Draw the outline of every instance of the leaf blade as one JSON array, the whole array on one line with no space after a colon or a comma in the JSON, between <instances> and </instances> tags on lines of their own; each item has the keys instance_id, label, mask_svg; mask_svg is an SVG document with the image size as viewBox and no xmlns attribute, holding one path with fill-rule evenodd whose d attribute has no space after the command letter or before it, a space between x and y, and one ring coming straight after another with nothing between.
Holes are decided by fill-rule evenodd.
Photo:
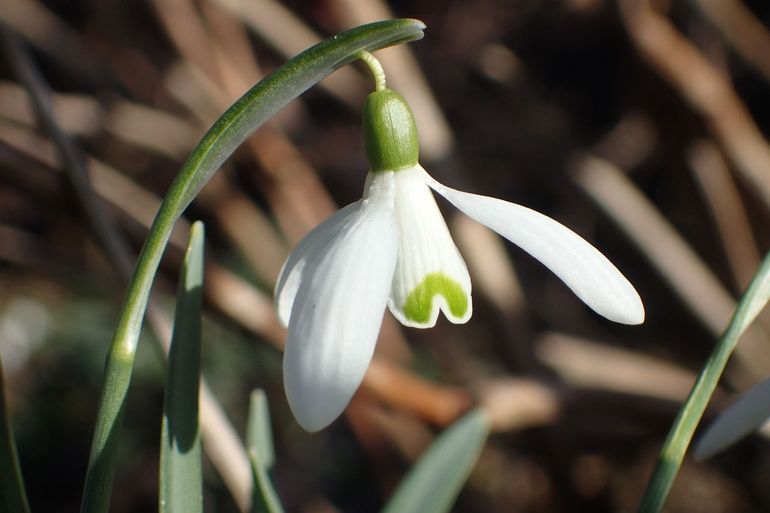
<instances>
[{"instance_id":1,"label":"leaf blade","mask_svg":"<svg viewBox=\"0 0 770 513\"><path fill-rule=\"evenodd\" d=\"M283 513L283 508L280 500L269 476L268 470L273 466L275 458L269 412L267 400L263 390L259 389L253 391L251 395L247 425L247 447L252 473L253 488L251 513Z\"/></svg>"},{"instance_id":2,"label":"leaf blade","mask_svg":"<svg viewBox=\"0 0 770 513\"><path fill-rule=\"evenodd\" d=\"M445 513L450 509L472 469L484 445L490 430L489 420L483 410L477 409L468 413L456 422L436 439L399 485L396 491L387 503L381 513Z\"/></svg>"},{"instance_id":3,"label":"leaf blade","mask_svg":"<svg viewBox=\"0 0 770 513\"><path fill-rule=\"evenodd\" d=\"M192 227L178 288L174 328L169 354L161 437L159 499L161 513L200 513L202 509L202 480L200 434L198 421L199 411L198 403L200 379L201 341L201 315L204 259L203 255L204 229L202 223L196 222Z\"/></svg>"},{"instance_id":4,"label":"leaf blade","mask_svg":"<svg viewBox=\"0 0 770 513\"><path fill-rule=\"evenodd\" d=\"M268 470L272 467L275 461L275 455L272 437L272 432L270 422L270 415L266 396L263 390L258 389L253 391L250 397L250 402L247 426L247 449L256 451L263 466Z\"/></svg>"}]
</instances>

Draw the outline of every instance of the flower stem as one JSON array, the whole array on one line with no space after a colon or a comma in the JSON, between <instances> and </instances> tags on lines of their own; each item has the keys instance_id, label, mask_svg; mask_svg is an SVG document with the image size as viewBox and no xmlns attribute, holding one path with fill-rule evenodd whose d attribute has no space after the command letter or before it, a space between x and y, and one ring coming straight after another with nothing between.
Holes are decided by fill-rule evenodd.
<instances>
[{"instance_id":1,"label":"flower stem","mask_svg":"<svg viewBox=\"0 0 770 513\"><path fill-rule=\"evenodd\" d=\"M356 56L366 64L372 73L375 84L375 91L382 91L386 89L386 77L382 66L378 59L369 52L365 51L362 51Z\"/></svg>"}]
</instances>

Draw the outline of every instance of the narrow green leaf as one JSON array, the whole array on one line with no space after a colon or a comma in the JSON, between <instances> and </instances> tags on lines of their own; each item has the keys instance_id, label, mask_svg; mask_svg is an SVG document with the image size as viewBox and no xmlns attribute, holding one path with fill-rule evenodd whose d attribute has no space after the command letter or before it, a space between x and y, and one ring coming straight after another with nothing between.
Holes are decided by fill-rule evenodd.
<instances>
[{"instance_id":1,"label":"narrow green leaf","mask_svg":"<svg viewBox=\"0 0 770 513\"><path fill-rule=\"evenodd\" d=\"M202 489L201 452L199 426L199 396L201 348L201 312L204 266L204 228L202 222L195 222L192 227L178 288L174 328L169 354L161 437L159 501L161 513L200 513L202 509Z\"/></svg>"},{"instance_id":2,"label":"narrow green leaf","mask_svg":"<svg viewBox=\"0 0 770 513\"><path fill-rule=\"evenodd\" d=\"M250 460L254 485L254 492L252 498L252 513L284 513L280 500L275 490L268 474L267 469L258 452L252 448L249 448L249 458Z\"/></svg>"},{"instance_id":3,"label":"narrow green leaf","mask_svg":"<svg viewBox=\"0 0 770 513\"><path fill-rule=\"evenodd\" d=\"M263 390L257 389L251 393L247 427L247 447L254 450L259 454L259 458L265 469L269 470L273 465L275 461L275 457L270 422L270 415L266 396Z\"/></svg>"},{"instance_id":4,"label":"narrow green leaf","mask_svg":"<svg viewBox=\"0 0 770 513\"><path fill-rule=\"evenodd\" d=\"M638 510L641 513L659 513L664 505L698 424L725 368L727 361L734 350L742 333L750 326L770 298L770 253L768 253L738 304L729 325L706 362L671 428L659 455L654 472L648 484Z\"/></svg>"},{"instance_id":5,"label":"narrow green leaf","mask_svg":"<svg viewBox=\"0 0 770 513\"><path fill-rule=\"evenodd\" d=\"M252 470L253 483L252 508L252 513L282 513L283 509L270 479L268 471L274 464L275 458L267 399L263 391L258 389L251 393L247 430L247 447Z\"/></svg>"},{"instance_id":6,"label":"narrow green leaf","mask_svg":"<svg viewBox=\"0 0 770 513\"><path fill-rule=\"evenodd\" d=\"M250 134L293 99L336 69L353 60L361 50L370 51L396 44L421 39L425 25L417 20L391 20L361 26L325 40L290 60L256 85L224 113L196 147L171 186L156 216L139 258L122 306L106 363L104 383L92 445L81 508L82 513L107 513L114 472L118 438L127 393L132 373L137 343L153 280L174 224L185 209L217 169Z\"/></svg>"},{"instance_id":7,"label":"narrow green leaf","mask_svg":"<svg viewBox=\"0 0 770 513\"><path fill-rule=\"evenodd\" d=\"M0 513L29 513L29 509L11 425L5 401L5 389L1 361L0 364Z\"/></svg>"},{"instance_id":8,"label":"narrow green leaf","mask_svg":"<svg viewBox=\"0 0 770 513\"><path fill-rule=\"evenodd\" d=\"M465 415L437 438L404 479L386 505L382 513L444 513L449 511L473 467L487 439L490 427L488 418L482 410L477 409Z\"/></svg>"}]
</instances>

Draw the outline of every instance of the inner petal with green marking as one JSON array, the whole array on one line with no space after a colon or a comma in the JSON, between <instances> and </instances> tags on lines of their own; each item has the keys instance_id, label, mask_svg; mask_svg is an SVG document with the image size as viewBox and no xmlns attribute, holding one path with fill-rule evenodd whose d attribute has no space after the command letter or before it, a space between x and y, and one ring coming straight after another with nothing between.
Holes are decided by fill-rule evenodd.
<instances>
[{"instance_id":1,"label":"inner petal with green marking","mask_svg":"<svg viewBox=\"0 0 770 513\"><path fill-rule=\"evenodd\" d=\"M403 312L408 319L418 323L429 323L433 309L433 300L435 295L441 295L445 300L450 312L454 317L461 318L465 315L468 309L468 298L461 285L442 273L438 272L429 274L410 292L403 307Z\"/></svg>"}]
</instances>

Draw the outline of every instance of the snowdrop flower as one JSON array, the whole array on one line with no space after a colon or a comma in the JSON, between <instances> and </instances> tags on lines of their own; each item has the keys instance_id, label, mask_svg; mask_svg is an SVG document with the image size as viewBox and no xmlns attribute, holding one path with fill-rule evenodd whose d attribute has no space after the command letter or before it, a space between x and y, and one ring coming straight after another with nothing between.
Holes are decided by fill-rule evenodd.
<instances>
[{"instance_id":1,"label":"snowdrop flower","mask_svg":"<svg viewBox=\"0 0 770 513\"><path fill-rule=\"evenodd\" d=\"M381 86L367 98L363 115L366 149L370 167L362 198L337 212L309 233L290 254L280 273L275 292L276 309L281 322L288 327L284 358L284 382L289 404L299 423L308 431L321 430L341 414L362 380L370 362L386 306L402 324L422 329L435 326L440 310L451 323L466 323L472 314L471 281L465 264L456 247L430 190L435 191L468 216L494 230L535 257L562 279L584 302L602 316L617 322L636 325L644 320L644 309L636 290L600 252L565 226L528 208L494 198L454 190L432 179L418 163L418 145L414 120L409 106L399 94Z\"/></svg>"}]
</instances>

